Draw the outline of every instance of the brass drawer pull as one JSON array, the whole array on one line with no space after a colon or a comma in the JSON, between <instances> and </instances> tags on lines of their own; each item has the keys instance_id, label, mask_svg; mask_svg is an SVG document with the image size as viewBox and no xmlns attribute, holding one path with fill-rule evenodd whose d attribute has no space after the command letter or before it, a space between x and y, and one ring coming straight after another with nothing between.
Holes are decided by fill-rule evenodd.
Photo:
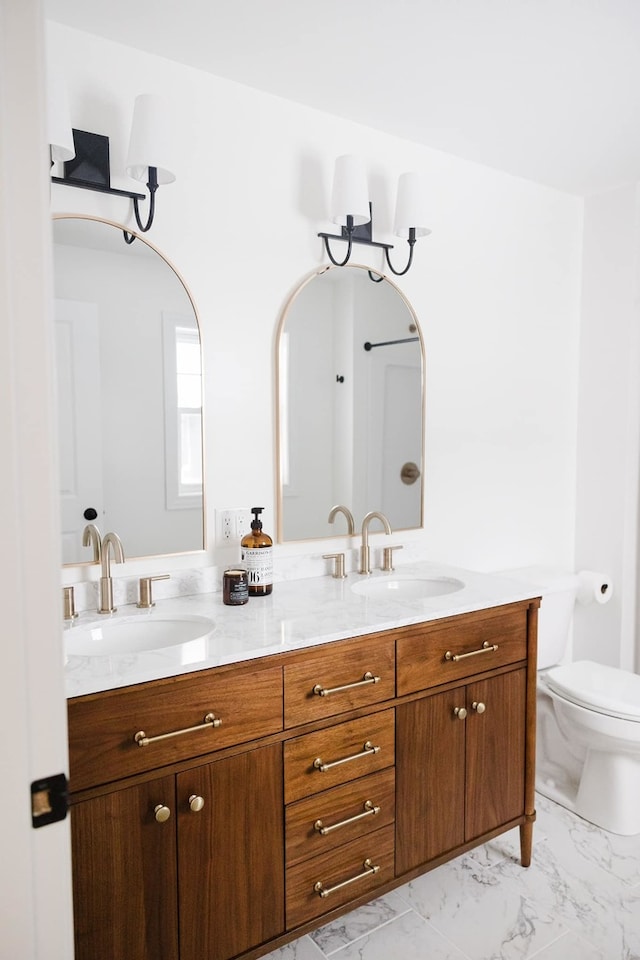
<instances>
[{"instance_id":1,"label":"brass drawer pull","mask_svg":"<svg viewBox=\"0 0 640 960\"><path fill-rule=\"evenodd\" d=\"M363 805L363 812L328 826L323 825L323 821L319 819L314 822L314 829L324 836L335 830L361 820L369 816L374 816L381 812L380 806L375 806L371 800L366 800Z\"/></svg>"},{"instance_id":2,"label":"brass drawer pull","mask_svg":"<svg viewBox=\"0 0 640 960\"><path fill-rule=\"evenodd\" d=\"M466 658L489 652L493 652L498 650L498 644L491 644L487 641L484 641L481 649L462 654L454 654L449 651L445 652L444 659L448 661L456 662Z\"/></svg>"},{"instance_id":3,"label":"brass drawer pull","mask_svg":"<svg viewBox=\"0 0 640 960\"><path fill-rule=\"evenodd\" d=\"M363 676L362 680L348 684L331 688L325 688L320 684L316 684L313 688L313 693L320 696L327 696L331 694L371 684L376 684L380 681L380 677L374 675L368 670Z\"/></svg>"},{"instance_id":4,"label":"brass drawer pull","mask_svg":"<svg viewBox=\"0 0 640 960\"><path fill-rule=\"evenodd\" d=\"M147 737L146 733L142 731L137 732L134 737L135 742L141 747L145 747L152 743L188 733L211 728L219 728L222 724L222 720L218 718L211 712L205 715L203 723L187 728L169 732L151 737Z\"/></svg>"},{"instance_id":5,"label":"brass drawer pull","mask_svg":"<svg viewBox=\"0 0 640 960\"><path fill-rule=\"evenodd\" d=\"M321 772L325 772L339 765L380 752L380 746L374 746L370 741L366 741L363 745L363 750L357 754L351 755L329 763L324 763L320 757L316 758L313 763L314 768Z\"/></svg>"},{"instance_id":6,"label":"brass drawer pull","mask_svg":"<svg viewBox=\"0 0 640 960\"><path fill-rule=\"evenodd\" d=\"M373 864L370 858L366 858L363 863L364 871L331 887L325 887L321 880L314 884L314 891L318 893L321 898L325 898L337 891L358 880L363 879L380 871L380 866Z\"/></svg>"}]
</instances>

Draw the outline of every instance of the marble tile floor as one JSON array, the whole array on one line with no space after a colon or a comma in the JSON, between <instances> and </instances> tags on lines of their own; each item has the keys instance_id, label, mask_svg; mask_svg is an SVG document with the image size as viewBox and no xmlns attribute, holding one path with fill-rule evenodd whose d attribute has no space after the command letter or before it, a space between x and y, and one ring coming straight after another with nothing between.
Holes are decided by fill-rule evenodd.
<instances>
[{"instance_id":1,"label":"marble tile floor","mask_svg":"<svg viewBox=\"0 0 640 960\"><path fill-rule=\"evenodd\" d=\"M520 867L518 830L512 831L366 905L269 955L265 960L472 960L512 960L534 957L538 960L640 960L640 837L620 837L601 830L538 794L532 865L527 870Z\"/></svg>"}]
</instances>

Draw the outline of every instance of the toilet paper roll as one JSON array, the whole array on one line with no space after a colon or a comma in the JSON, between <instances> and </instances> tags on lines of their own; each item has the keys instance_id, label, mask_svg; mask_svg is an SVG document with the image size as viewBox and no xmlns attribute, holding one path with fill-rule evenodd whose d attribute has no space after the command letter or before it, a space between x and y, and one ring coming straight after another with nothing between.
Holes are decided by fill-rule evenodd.
<instances>
[{"instance_id":1,"label":"toilet paper roll","mask_svg":"<svg viewBox=\"0 0 640 960\"><path fill-rule=\"evenodd\" d=\"M586 605L594 602L600 604L605 604L609 602L613 591L613 587L611 579L599 572L589 571L578 571L578 588L576 598L579 603Z\"/></svg>"}]
</instances>

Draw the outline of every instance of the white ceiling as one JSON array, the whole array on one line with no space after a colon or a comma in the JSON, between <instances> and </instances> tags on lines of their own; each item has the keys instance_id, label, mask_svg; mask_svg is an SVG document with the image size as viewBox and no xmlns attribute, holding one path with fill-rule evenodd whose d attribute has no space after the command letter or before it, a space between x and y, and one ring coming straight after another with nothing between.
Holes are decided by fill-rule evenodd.
<instances>
[{"instance_id":1,"label":"white ceiling","mask_svg":"<svg viewBox=\"0 0 640 960\"><path fill-rule=\"evenodd\" d=\"M588 196L640 178L640 0L270 0L42 0L46 17L210 72L558 189Z\"/></svg>"}]
</instances>

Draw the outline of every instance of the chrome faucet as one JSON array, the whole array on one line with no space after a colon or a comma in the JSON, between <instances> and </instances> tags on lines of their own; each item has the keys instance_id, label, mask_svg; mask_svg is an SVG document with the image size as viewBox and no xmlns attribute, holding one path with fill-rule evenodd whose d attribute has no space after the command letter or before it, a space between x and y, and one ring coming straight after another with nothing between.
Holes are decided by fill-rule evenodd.
<instances>
[{"instance_id":1,"label":"chrome faucet","mask_svg":"<svg viewBox=\"0 0 640 960\"><path fill-rule=\"evenodd\" d=\"M371 511L364 517L362 525L362 543L360 549L360 566L359 573L367 575L371 573L370 558L370 551L368 541L369 525L372 519L379 519L383 525L386 535L391 535L392 531L388 520L382 513L375 511Z\"/></svg>"},{"instance_id":2,"label":"chrome faucet","mask_svg":"<svg viewBox=\"0 0 640 960\"><path fill-rule=\"evenodd\" d=\"M93 563L100 563L102 555L102 541L99 529L94 524L90 523L85 526L82 537L82 544L84 547L93 546Z\"/></svg>"},{"instance_id":3,"label":"chrome faucet","mask_svg":"<svg viewBox=\"0 0 640 960\"><path fill-rule=\"evenodd\" d=\"M113 604L113 592L110 565L110 553L113 552L114 562L119 563L125 562L124 551L119 537L114 532L109 532L103 537L101 555L102 575L100 580L98 613L105 614L114 613L116 609Z\"/></svg>"},{"instance_id":4,"label":"chrome faucet","mask_svg":"<svg viewBox=\"0 0 640 960\"><path fill-rule=\"evenodd\" d=\"M349 535L353 535L355 531L354 519L350 510L346 507L340 504L339 504L332 507L328 517L328 522L333 524L335 518L338 513L342 513L345 517L347 521Z\"/></svg>"}]
</instances>

